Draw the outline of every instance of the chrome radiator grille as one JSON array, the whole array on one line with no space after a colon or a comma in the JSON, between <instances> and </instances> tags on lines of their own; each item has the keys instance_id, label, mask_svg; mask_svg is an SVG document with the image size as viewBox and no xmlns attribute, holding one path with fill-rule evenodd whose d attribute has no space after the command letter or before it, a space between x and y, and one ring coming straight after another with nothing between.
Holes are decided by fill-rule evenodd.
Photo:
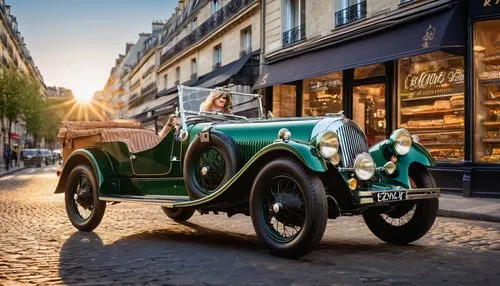
<instances>
[{"instance_id":1,"label":"chrome radiator grille","mask_svg":"<svg viewBox=\"0 0 500 286\"><path fill-rule=\"evenodd\" d=\"M338 125L336 129L334 130L337 134L339 138L340 142L340 153L342 165L344 167L353 167L356 156L360 153L364 152L368 152L368 146L366 138L363 132L352 121L348 121Z\"/></svg>"}]
</instances>

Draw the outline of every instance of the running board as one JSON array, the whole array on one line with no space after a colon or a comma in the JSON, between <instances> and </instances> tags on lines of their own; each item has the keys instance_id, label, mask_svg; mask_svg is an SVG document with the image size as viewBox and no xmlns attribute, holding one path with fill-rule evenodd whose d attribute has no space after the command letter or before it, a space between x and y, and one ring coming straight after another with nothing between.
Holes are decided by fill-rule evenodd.
<instances>
[{"instance_id":1,"label":"running board","mask_svg":"<svg viewBox=\"0 0 500 286\"><path fill-rule=\"evenodd\" d=\"M152 195L141 196L123 195L118 195L116 196L99 196L99 200L103 201L112 202L130 202L150 204L158 205L173 208L176 203L182 202L190 200L188 196L174 196Z\"/></svg>"}]
</instances>

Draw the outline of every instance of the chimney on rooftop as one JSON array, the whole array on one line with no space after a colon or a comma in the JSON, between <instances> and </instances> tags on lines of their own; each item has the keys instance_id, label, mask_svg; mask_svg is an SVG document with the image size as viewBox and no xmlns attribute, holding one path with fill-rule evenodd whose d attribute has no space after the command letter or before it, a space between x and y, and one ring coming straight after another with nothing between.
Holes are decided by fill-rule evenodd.
<instances>
[{"instance_id":1,"label":"chimney on rooftop","mask_svg":"<svg viewBox=\"0 0 500 286\"><path fill-rule=\"evenodd\" d=\"M128 54L131 49L134 45L134 43L126 43L126 51L125 49L126 53L124 54Z\"/></svg>"},{"instance_id":2,"label":"chimney on rooftop","mask_svg":"<svg viewBox=\"0 0 500 286\"><path fill-rule=\"evenodd\" d=\"M164 25L164 23L162 21L156 20L152 22L152 32L154 33L162 29Z\"/></svg>"},{"instance_id":3,"label":"chimney on rooftop","mask_svg":"<svg viewBox=\"0 0 500 286\"><path fill-rule=\"evenodd\" d=\"M179 5L178 5L181 10L183 10L185 7L185 0L180 0L178 1Z\"/></svg>"}]
</instances>

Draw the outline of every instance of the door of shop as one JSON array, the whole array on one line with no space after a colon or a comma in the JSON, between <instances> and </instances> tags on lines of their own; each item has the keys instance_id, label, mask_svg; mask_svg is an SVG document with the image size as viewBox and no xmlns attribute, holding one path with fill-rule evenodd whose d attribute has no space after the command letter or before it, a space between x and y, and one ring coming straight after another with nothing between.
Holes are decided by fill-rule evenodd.
<instances>
[{"instance_id":1,"label":"door of shop","mask_svg":"<svg viewBox=\"0 0 500 286\"><path fill-rule=\"evenodd\" d=\"M352 109L351 118L360 125L367 137L369 146L386 139L392 130L392 124L391 99L392 91L390 87L392 86L392 77L393 63L391 63L373 65L354 69L352 72L352 87L350 91L352 100Z\"/></svg>"}]
</instances>

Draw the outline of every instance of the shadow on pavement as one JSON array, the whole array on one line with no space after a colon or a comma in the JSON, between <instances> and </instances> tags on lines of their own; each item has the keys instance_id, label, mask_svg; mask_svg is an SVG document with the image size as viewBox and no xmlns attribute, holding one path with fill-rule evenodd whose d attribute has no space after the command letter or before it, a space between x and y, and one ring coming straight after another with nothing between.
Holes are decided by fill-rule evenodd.
<instances>
[{"instance_id":1,"label":"shadow on pavement","mask_svg":"<svg viewBox=\"0 0 500 286\"><path fill-rule=\"evenodd\" d=\"M376 259L381 254L395 258L382 264L392 264L406 252L417 252L431 256L440 255L435 246L414 245L399 247L381 243L359 243L344 241L323 243L312 253L298 260L281 259L270 255L264 245L254 236L217 231L188 222L169 229L141 232L118 240L108 245L104 245L98 233L76 232L64 242L60 255L59 273L65 283L114 283L118 282L133 283L167 283L177 284L184 279L194 282L186 284L198 284L207 281L225 281L230 284L245 281L259 284L263 281L271 282L280 279L284 282L283 271L289 272L297 268L293 275L300 275L302 267L321 267L317 270L323 271L330 267L338 265L344 267L345 262L356 268L366 255ZM358 262L352 263L352 258Z\"/></svg>"}]
</instances>

